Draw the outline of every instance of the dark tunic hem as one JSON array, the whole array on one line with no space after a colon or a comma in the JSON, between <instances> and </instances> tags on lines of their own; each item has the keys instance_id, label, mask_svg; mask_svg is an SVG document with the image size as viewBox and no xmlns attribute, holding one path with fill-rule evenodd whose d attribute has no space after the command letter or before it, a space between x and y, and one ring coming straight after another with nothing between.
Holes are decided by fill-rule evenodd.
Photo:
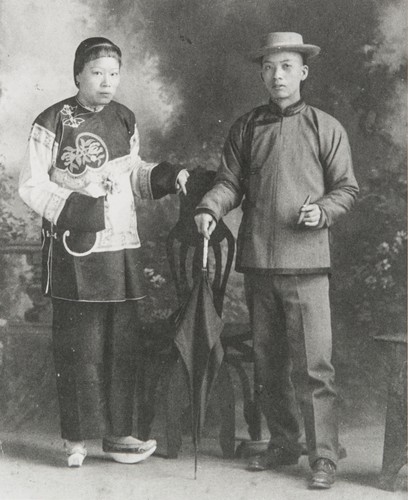
<instances>
[{"instance_id":1,"label":"dark tunic hem","mask_svg":"<svg viewBox=\"0 0 408 500\"><path fill-rule=\"evenodd\" d=\"M327 274L331 272L331 267L313 268L260 268L240 266L236 266L236 271L240 273L245 273L264 274L277 275L275 274L284 275L289 275L312 274Z\"/></svg>"},{"instance_id":2,"label":"dark tunic hem","mask_svg":"<svg viewBox=\"0 0 408 500\"><path fill-rule=\"evenodd\" d=\"M132 297L120 299L98 300L93 300L75 299L63 297L59 297L54 295L48 295L44 294L45 296L49 296L52 299L63 300L71 302L76 302L97 303L116 303L130 301L137 301L142 300L148 296L144 295L140 297Z\"/></svg>"}]
</instances>

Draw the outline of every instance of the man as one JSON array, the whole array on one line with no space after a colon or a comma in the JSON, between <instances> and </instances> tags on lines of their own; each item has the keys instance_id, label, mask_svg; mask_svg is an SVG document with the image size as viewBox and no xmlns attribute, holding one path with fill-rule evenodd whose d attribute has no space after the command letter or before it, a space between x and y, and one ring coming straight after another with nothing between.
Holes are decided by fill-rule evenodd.
<instances>
[{"instance_id":1,"label":"man","mask_svg":"<svg viewBox=\"0 0 408 500\"><path fill-rule=\"evenodd\" d=\"M254 109L237 120L233 125L225 144L220 167L213 187L198 205L195 218L199 232L209 238L218 220L242 202L243 216L237 240L237 271L244 273L245 288L254 342L255 368L255 386L271 434L268 450L250 461L249 470L264 470L297 463L300 455L298 407L303 415L309 459L312 472L308 487L315 489L328 489L334 484L338 454L338 434L335 411L334 369L331 360L332 343L328 275L330 270L329 227L351 208L358 193L358 186L354 177L348 138L342 126L331 116L305 103L300 96L301 86L308 76L307 59L320 53L320 47L303 43L303 37L295 32L268 33L254 59L261 63L261 77L270 96L269 103Z\"/></svg>"}]
</instances>

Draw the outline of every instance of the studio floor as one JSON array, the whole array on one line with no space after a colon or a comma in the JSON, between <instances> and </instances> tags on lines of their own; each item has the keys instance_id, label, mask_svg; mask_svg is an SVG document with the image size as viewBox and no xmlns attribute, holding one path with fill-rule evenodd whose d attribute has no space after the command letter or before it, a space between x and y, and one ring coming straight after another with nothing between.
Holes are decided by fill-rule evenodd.
<instances>
[{"instance_id":1,"label":"studio floor","mask_svg":"<svg viewBox=\"0 0 408 500\"><path fill-rule=\"evenodd\" d=\"M376 487L381 466L383 431L382 425L364 426L364 428L343 430L341 436L342 443L346 448L348 457L340 462L337 483L331 490L317 492L307 490L308 463L306 457L302 457L298 465L283 468L279 471L273 471L253 473L245 470L246 459L223 460L216 438L204 438L199 457L197 480L194 479L194 456L189 437L184 436L182 452L177 460L166 459L163 442L158 435L158 454L140 464L124 465L109 461L104 455L97 440L88 442L88 455L81 469L71 469L67 467L57 429L27 430L1 433L2 449L0 468L0 500L123 500L182 500L186 499L239 500L286 500L322 498L329 500L364 500L407 499L407 472L405 467L400 471L396 492L385 492Z\"/></svg>"}]
</instances>

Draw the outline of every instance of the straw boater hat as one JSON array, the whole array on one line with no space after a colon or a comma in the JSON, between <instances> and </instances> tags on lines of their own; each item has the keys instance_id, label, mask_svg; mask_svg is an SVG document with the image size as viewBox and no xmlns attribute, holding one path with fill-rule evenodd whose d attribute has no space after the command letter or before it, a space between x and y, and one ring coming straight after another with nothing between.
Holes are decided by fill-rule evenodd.
<instances>
[{"instance_id":1,"label":"straw boater hat","mask_svg":"<svg viewBox=\"0 0 408 500\"><path fill-rule=\"evenodd\" d=\"M302 35L294 32L273 32L264 36L261 40L259 49L251 54L251 59L258 62L262 57L273 52L286 51L299 52L309 58L317 56L321 50L319 46L308 44L304 44Z\"/></svg>"}]
</instances>

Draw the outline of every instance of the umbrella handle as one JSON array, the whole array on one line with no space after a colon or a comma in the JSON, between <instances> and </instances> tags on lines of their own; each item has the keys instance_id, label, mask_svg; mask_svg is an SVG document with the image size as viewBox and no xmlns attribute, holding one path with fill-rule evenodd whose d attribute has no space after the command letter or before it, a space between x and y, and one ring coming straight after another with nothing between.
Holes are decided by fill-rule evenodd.
<instances>
[{"instance_id":1,"label":"umbrella handle","mask_svg":"<svg viewBox=\"0 0 408 500\"><path fill-rule=\"evenodd\" d=\"M207 268L208 258L208 239L204 237L203 254L203 269L205 269Z\"/></svg>"}]
</instances>

